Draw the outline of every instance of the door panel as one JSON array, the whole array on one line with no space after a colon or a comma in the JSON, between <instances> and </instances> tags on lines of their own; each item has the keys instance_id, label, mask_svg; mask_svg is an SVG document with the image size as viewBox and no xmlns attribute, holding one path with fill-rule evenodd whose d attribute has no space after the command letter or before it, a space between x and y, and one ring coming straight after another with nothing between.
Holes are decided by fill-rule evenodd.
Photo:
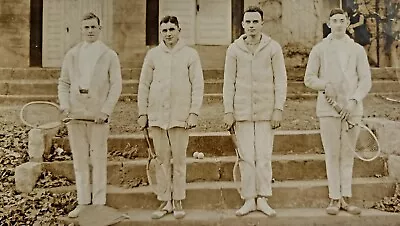
<instances>
[{"instance_id":1,"label":"door panel","mask_svg":"<svg viewBox=\"0 0 400 226\"><path fill-rule=\"evenodd\" d=\"M187 44L191 45L195 44L195 28L196 6L196 0L160 0L159 15L160 21L164 16L168 15L177 16L181 29L181 38L184 39ZM159 37L160 42L162 37Z\"/></svg>"},{"instance_id":2,"label":"door panel","mask_svg":"<svg viewBox=\"0 0 400 226\"><path fill-rule=\"evenodd\" d=\"M231 11L231 0L197 0L198 4L198 8L196 24L196 44L211 45L225 45L230 44L231 40L231 22L232 18Z\"/></svg>"},{"instance_id":3,"label":"door panel","mask_svg":"<svg viewBox=\"0 0 400 226\"><path fill-rule=\"evenodd\" d=\"M43 41L42 39L43 44L42 61L44 67L59 67L62 62L64 51L64 37L65 33L64 14L64 0L44 0L43 3Z\"/></svg>"},{"instance_id":4,"label":"door panel","mask_svg":"<svg viewBox=\"0 0 400 226\"><path fill-rule=\"evenodd\" d=\"M82 16L88 12L94 12L101 20L102 31L100 37L101 40L108 45L112 44L113 3L112 0L44 0L43 11L43 67L60 67L64 56L67 51L76 44L81 41L81 36L80 27Z\"/></svg>"}]
</instances>

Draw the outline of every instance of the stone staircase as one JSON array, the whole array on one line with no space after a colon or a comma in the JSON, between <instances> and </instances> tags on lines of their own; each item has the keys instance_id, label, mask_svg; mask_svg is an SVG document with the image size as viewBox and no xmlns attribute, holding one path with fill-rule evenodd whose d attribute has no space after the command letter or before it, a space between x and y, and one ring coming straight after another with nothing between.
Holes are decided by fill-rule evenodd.
<instances>
[{"instance_id":1,"label":"stone staircase","mask_svg":"<svg viewBox=\"0 0 400 226\"><path fill-rule=\"evenodd\" d=\"M274 182L273 187L273 195L270 199L271 206L277 209L279 215L275 218L268 218L258 213L253 213L246 217L238 218L234 216L234 212L242 203L232 178L232 169L236 158L228 132L191 133L187 155L187 198L184 202L184 206L187 212L187 217L178 221L169 216L160 220L150 220L151 211L157 208L159 204L150 187L146 186L127 188L123 187L123 181L138 180L147 181L145 169L146 161L146 148L142 134L122 135L111 135L109 139L109 151L123 150L128 144L136 148L138 158L134 160L120 160L108 162L108 180L107 205L118 209L129 214L131 218L116 225L343 225L397 225L400 220L400 216L371 209L374 203L386 196L393 196L395 182L388 177L387 161L383 156L371 162L355 161L353 188L353 199L356 204L366 209L360 217L351 216L346 213L342 213L338 216L334 217L326 215L324 209L328 203L328 193L324 159L319 130L305 131L277 131L275 137L275 143L272 162ZM74 180L72 161L44 162L43 167L54 175L62 176ZM68 186L48 189L53 192L75 192L75 186ZM54 138L53 142L64 146L65 151L69 151L68 138ZM191 158L193 151L200 151L205 153L206 158L200 160ZM66 222L77 222L67 218L61 218Z\"/></svg>"},{"instance_id":2,"label":"stone staircase","mask_svg":"<svg viewBox=\"0 0 400 226\"><path fill-rule=\"evenodd\" d=\"M270 200L270 205L278 211L278 217L269 218L259 213L253 213L248 216L239 218L234 216L234 212L242 203L232 179L232 170L235 159L235 154L228 132L191 132L187 155L187 198L183 204L188 214L183 220L176 220L171 216L158 220L150 220L150 214L159 204L148 186L126 188L123 183L133 180L147 181L145 170L147 152L142 134L110 134L108 145L109 152L124 151L127 146L137 149L137 159L112 160L108 161L108 181L107 204L129 214L131 218L116 225L219 225L366 225L399 225L400 217L396 214L369 209L376 202L387 196L393 196L395 181L388 176L387 157L383 156L371 162L355 161L353 188L355 204L365 208L361 216L357 217L342 213L335 217L326 215L324 208L328 205L328 193L324 158L319 131L312 130L283 131L278 129L275 138L272 164L274 181L273 186L273 195ZM57 101L56 93L59 68L0 68L0 105L19 104L34 100ZM370 95L400 92L395 69L391 68L373 68L373 87ZM205 84L205 104L211 101L222 102L223 69L205 68L204 72ZM315 98L316 93L303 85L304 69L288 69L288 99ZM123 68L124 87L121 102L128 99L135 101L140 68ZM54 174L75 180L71 161L43 162L44 168ZM66 151L70 151L68 138L54 138L53 142L63 147ZM45 189L59 194L76 190L74 186ZM191 157L196 150L205 153L206 158L199 160ZM61 218L66 222L77 222L67 218Z\"/></svg>"},{"instance_id":3,"label":"stone staircase","mask_svg":"<svg viewBox=\"0 0 400 226\"><path fill-rule=\"evenodd\" d=\"M36 100L40 100L57 101L57 80L61 70L57 68L0 68L0 104L21 103ZM373 78L373 86L370 95L379 94L386 94L395 92L399 92L400 85L397 80L396 72L394 68L372 68ZM205 89L205 102L213 100L220 101L222 98L223 76L223 68L217 68L215 69L204 69ZM299 98L308 98L316 96L316 92L304 86L303 79L304 73L304 69L295 69L288 69L288 98L296 99ZM122 70L123 78L123 88L121 100L136 100L137 89L140 73L140 68L125 68Z\"/></svg>"}]
</instances>

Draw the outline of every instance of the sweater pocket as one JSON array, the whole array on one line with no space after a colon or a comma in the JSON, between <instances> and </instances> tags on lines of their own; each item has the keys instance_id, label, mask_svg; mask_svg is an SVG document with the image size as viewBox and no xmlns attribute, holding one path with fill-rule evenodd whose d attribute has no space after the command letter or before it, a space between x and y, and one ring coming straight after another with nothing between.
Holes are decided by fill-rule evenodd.
<instances>
[{"instance_id":1,"label":"sweater pocket","mask_svg":"<svg viewBox=\"0 0 400 226\"><path fill-rule=\"evenodd\" d=\"M191 104L191 97L189 96L180 96L176 98L175 97L174 103L173 101L171 120L182 121L186 121L186 120L189 115L190 108Z\"/></svg>"},{"instance_id":2,"label":"sweater pocket","mask_svg":"<svg viewBox=\"0 0 400 226\"><path fill-rule=\"evenodd\" d=\"M251 116L252 109L251 106L251 98L247 98L246 96L241 96L235 95L234 100L234 114L236 119L239 120L245 120L250 118Z\"/></svg>"}]
</instances>

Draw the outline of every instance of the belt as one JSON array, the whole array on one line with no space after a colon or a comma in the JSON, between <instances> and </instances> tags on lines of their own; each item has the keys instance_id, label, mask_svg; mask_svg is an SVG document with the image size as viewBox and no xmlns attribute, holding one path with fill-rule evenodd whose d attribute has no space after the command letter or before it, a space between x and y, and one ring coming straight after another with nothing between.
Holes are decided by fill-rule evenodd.
<instances>
[{"instance_id":1,"label":"belt","mask_svg":"<svg viewBox=\"0 0 400 226\"><path fill-rule=\"evenodd\" d=\"M82 94L88 94L89 90L87 89L79 89L79 92Z\"/></svg>"}]
</instances>

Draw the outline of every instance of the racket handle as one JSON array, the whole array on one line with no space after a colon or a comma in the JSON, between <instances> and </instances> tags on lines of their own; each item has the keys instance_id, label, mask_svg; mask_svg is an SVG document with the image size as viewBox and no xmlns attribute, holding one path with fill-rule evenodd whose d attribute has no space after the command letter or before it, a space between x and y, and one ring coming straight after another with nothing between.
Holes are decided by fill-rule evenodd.
<instances>
[{"instance_id":1,"label":"racket handle","mask_svg":"<svg viewBox=\"0 0 400 226\"><path fill-rule=\"evenodd\" d=\"M149 132L147 127L146 126L143 130L144 135L146 142L148 148L153 152L153 147L151 145L150 139Z\"/></svg>"},{"instance_id":2,"label":"racket handle","mask_svg":"<svg viewBox=\"0 0 400 226\"><path fill-rule=\"evenodd\" d=\"M233 135L235 134L235 131L234 126L231 126L229 129L230 134Z\"/></svg>"},{"instance_id":3,"label":"racket handle","mask_svg":"<svg viewBox=\"0 0 400 226\"><path fill-rule=\"evenodd\" d=\"M323 93L325 96L325 98L329 104L333 107L336 112L339 113L342 111L342 108L336 101L329 97L325 95L325 91L323 91Z\"/></svg>"},{"instance_id":4,"label":"racket handle","mask_svg":"<svg viewBox=\"0 0 400 226\"><path fill-rule=\"evenodd\" d=\"M64 122L62 123L67 123L73 120L79 121L90 122L95 122L95 120L94 119L82 118L66 118L62 120ZM108 123L109 122L108 119L108 117L104 122L104 123Z\"/></svg>"}]
</instances>

